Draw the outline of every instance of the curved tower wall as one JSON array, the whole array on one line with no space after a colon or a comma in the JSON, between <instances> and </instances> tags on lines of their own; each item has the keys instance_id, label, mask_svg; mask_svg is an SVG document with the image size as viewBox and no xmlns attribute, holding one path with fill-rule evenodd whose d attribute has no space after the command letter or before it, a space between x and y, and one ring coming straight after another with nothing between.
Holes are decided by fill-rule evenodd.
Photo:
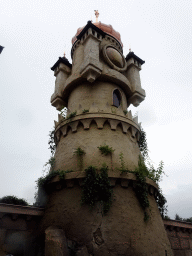
<instances>
[{"instance_id":1,"label":"curved tower wall","mask_svg":"<svg viewBox=\"0 0 192 256\"><path fill-rule=\"evenodd\" d=\"M137 117L133 118L131 112L127 112L127 107L131 104L137 105L145 98L145 92L137 82L136 76L140 81L139 74L142 65L135 58L131 58L132 62L128 64L130 60L125 59L122 53L122 47L118 40L99 29L90 22L77 37L77 41L73 44L72 51L73 62L71 67L65 58L56 63L53 68L56 78L56 88L51 100L52 105L56 107L58 110L65 106L67 107L67 119L64 120L61 115L55 123L55 138L57 147L55 157L56 162L55 169L65 170L69 169L78 170L77 158L73 152L80 146L86 153L83 157L83 163L84 167L91 165L98 167L105 163L112 169L116 170L121 168L121 164L119 156L122 152L125 163L125 167L133 171L138 164L139 152L138 142L140 135L140 128ZM97 147L107 145L115 150L110 157L103 157ZM116 104L114 97L114 91L119 95L119 105ZM130 84L129 77L132 71L134 78Z\"/></svg>"},{"instance_id":2,"label":"curved tower wall","mask_svg":"<svg viewBox=\"0 0 192 256\"><path fill-rule=\"evenodd\" d=\"M131 111L127 112L127 107L131 104L137 106L145 99L145 92L141 87L139 72L144 62L131 51L124 59L121 42L88 22L78 36L72 47L72 66L65 57L58 60L52 68L56 77L55 91L51 98L51 104L59 110L64 106L68 108L66 120L60 114L55 124L55 141L57 146L55 156L55 170L71 170L75 172L65 174L65 181L60 181L56 176L50 185L49 194L44 216L41 223L41 231L46 233L45 256L53 255L55 248L60 251L60 255L69 255L66 248L75 248L77 255L102 256L112 255L143 256L169 256L173 255L171 249L155 199L158 188L154 182L147 179L150 205L149 212L150 218L148 222L144 222L144 212L139 203L134 191L136 179L134 173L122 174L118 171L121 165L119 154L122 153L126 168L133 171L137 165L140 152L138 142L140 135L140 128L137 117L132 118ZM109 166L108 175L114 194L112 205L107 215L104 217L99 202L91 212L87 205L81 205L81 188L85 174L82 170L91 165L100 168L104 162ZM113 155L103 156L98 147L106 144L114 149ZM77 157L73 152L79 147L85 151L82 166L79 166ZM114 100L114 90L119 90Z\"/></svg>"}]
</instances>

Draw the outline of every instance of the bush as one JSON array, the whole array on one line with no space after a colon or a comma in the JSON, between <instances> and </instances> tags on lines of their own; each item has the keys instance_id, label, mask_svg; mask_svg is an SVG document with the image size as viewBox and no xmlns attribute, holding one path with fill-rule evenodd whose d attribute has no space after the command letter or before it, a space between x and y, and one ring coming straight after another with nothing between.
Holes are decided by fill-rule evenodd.
<instances>
[{"instance_id":1,"label":"bush","mask_svg":"<svg viewBox=\"0 0 192 256\"><path fill-rule=\"evenodd\" d=\"M112 149L112 147L107 146L109 145L103 145L105 146L100 146L98 147L101 152L102 155L103 153L106 157L108 154L112 154L113 151L114 153L114 149Z\"/></svg>"},{"instance_id":2,"label":"bush","mask_svg":"<svg viewBox=\"0 0 192 256\"><path fill-rule=\"evenodd\" d=\"M20 205L27 206L29 205L26 200L18 198L15 196L5 196L1 198L0 199L0 203L12 204L16 205Z\"/></svg>"}]
</instances>

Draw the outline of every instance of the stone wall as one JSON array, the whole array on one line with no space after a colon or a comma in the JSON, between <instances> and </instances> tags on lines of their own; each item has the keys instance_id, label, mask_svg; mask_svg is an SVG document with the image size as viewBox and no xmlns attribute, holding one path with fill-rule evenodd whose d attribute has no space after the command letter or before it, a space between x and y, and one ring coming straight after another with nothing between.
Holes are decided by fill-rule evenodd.
<instances>
[{"instance_id":1,"label":"stone wall","mask_svg":"<svg viewBox=\"0 0 192 256\"><path fill-rule=\"evenodd\" d=\"M174 253L174 256L191 256L192 254L192 223L187 223L179 221L169 220L164 220L164 224L169 240L171 244L172 249Z\"/></svg>"},{"instance_id":2,"label":"stone wall","mask_svg":"<svg viewBox=\"0 0 192 256\"><path fill-rule=\"evenodd\" d=\"M19 206L14 205L0 204L0 256L4 256L8 254L11 254L15 256L40 256L45 254L48 255L53 255L49 253L55 253L59 255L66 255L76 247L77 243L74 241L66 238L63 230L53 226L48 227L45 231L45 236L39 236L39 223L43 216L44 212L42 208ZM164 220L164 226L172 248L174 256L192 256L192 223L188 223L172 220ZM88 256L90 251L92 250L91 245L83 246L82 244L77 251L77 255ZM93 234L93 238L96 242L96 246L102 245L104 242L101 238L101 229L97 229ZM52 247L53 252L49 249Z\"/></svg>"},{"instance_id":3,"label":"stone wall","mask_svg":"<svg viewBox=\"0 0 192 256\"><path fill-rule=\"evenodd\" d=\"M21 256L25 255L28 256L33 256L42 255L41 252L44 246L44 237L38 237L38 230L39 222L43 214L43 209L41 209L34 207L20 206L14 205L0 204L0 256L4 256L8 254L11 254L15 256Z\"/></svg>"}]
</instances>

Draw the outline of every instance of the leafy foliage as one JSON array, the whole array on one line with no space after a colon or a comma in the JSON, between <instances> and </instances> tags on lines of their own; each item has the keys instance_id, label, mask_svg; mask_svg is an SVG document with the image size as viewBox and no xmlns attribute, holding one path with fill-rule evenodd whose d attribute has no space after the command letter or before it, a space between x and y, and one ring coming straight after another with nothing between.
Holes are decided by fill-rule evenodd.
<instances>
[{"instance_id":1,"label":"leafy foliage","mask_svg":"<svg viewBox=\"0 0 192 256\"><path fill-rule=\"evenodd\" d=\"M83 184L82 195L82 199L81 197L82 204L88 204L92 209L96 203L98 201L102 203L103 207L103 213L106 214L110 208L110 207L112 203L112 191L108 177L108 168L104 165L100 170L100 174L96 172L96 168L92 166L90 166L85 170L86 174L86 177Z\"/></svg>"},{"instance_id":2,"label":"leafy foliage","mask_svg":"<svg viewBox=\"0 0 192 256\"><path fill-rule=\"evenodd\" d=\"M98 147L101 152L101 154L104 154L106 156L110 154L111 155L113 151L114 153L114 149L113 148L108 146L109 145L103 145L105 146L100 146Z\"/></svg>"},{"instance_id":3,"label":"leafy foliage","mask_svg":"<svg viewBox=\"0 0 192 256\"><path fill-rule=\"evenodd\" d=\"M123 111L125 115L129 112L127 110L123 110Z\"/></svg>"},{"instance_id":4,"label":"leafy foliage","mask_svg":"<svg viewBox=\"0 0 192 256\"><path fill-rule=\"evenodd\" d=\"M49 166L50 168L49 169L50 171L54 171L55 163L55 158L54 157L50 157L50 160L49 158L48 162L45 163L45 166Z\"/></svg>"},{"instance_id":5,"label":"leafy foliage","mask_svg":"<svg viewBox=\"0 0 192 256\"><path fill-rule=\"evenodd\" d=\"M12 204L17 205L27 206L29 205L25 199L21 199L15 196L5 196L1 198L0 199L0 203Z\"/></svg>"},{"instance_id":6,"label":"leafy foliage","mask_svg":"<svg viewBox=\"0 0 192 256\"><path fill-rule=\"evenodd\" d=\"M122 151L119 155L120 160L121 164L121 165L120 169L119 169L122 174L125 173L132 172L130 171L126 168L125 167L125 163L123 154Z\"/></svg>"},{"instance_id":7,"label":"leafy foliage","mask_svg":"<svg viewBox=\"0 0 192 256\"><path fill-rule=\"evenodd\" d=\"M139 145L140 150L141 154L145 160L148 156L148 148L146 136L146 132L141 128L141 135L138 143Z\"/></svg>"},{"instance_id":8,"label":"leafy foliage","mask_svg":"<svg viewBox=\"0 0 192 256\"><path fill-rule=\"evenodd\" d=\"M167 217L167 210L168 212L167 208L167 204L166 206L167 201L163 194L162 193L161 189L159 187L159 189L156 200L157 202L158 208L163 219L165 218L166 215Z\"/></svg>"},{"instance_id":9,"label":"leafy foliage","mask_svg":"<svg viewBox=\"0 0 192 256\"><path fill-rule=\"evenodd\" d=\"M84 155L85 153L85 151L79 147L74 151L74 153L75 155L80 156Z\"/></svg>"},{"instance_id":10,"label":"leafy foliage","mask_svg":"<svg viewBox=\"0 0 192 256\"><path fill-rule=\"evenodd\" d=\"M77 112L78 111L75 111L70 114L69 115L68 117L67 115L67 119L71 119L71 118L76 116Z\"/></svg>"},{"instance_id":11,"label":"leafy foliage","mask_svg":"<svg viewBox=\"0 0 192 256\"><path fill-rule=\"evenodd\" d=\"M175 220L181 221L188 222L192 223L192 217L187 218L183 218L181 217L177 214L175 216Z\"/></svg>"},{"instance_id":12,"label":"leafy foliage","mask_svg":"<svg viewBox=\"0 0 192 256\"><path fill-rule=\"evenodd\" d=\"M65 174L73 171L71 170L66 170L68 171L60 170L56 170L58 171L53 171L48 173L46 176L38 178L37 182L36 180L37 186L38 188L42 188L45 189L45 187L54 177L58 175L60 179L60 180L64 180L65 178Z\"/></svg>"},{"instance_id":13,"label":"leafy foliage","mask_svg":"<svg viewBox=\"0 0 192 256\"><path fill-rule=\"evenodd\" d=\"M163 173L163 162L160 162L159 166L156 171L155 168L151 165L149 169L145 164L144 160L140 155L139 159L138 166L135 170L135 174L137 178L136 191L135 189L136 195L141 205L145 212L146 212L146 208L149 207L148 193L147 190L146 177L151 179L157 183L158 184L161 179ZM161 189L159 188L158 194L156 199L159 210L162 217L163 218L164 218L166 213L167 213L167 207L166 205L167 201L163 194L162 193ZM147 213L144 213L145 215L144 219L146 219Z\"/></svg>"},{"instance_id":14,"label":"leafy foliage","mask_svg":"<svg viewBox=\"0 0 192 256\"><path fill-rule=\"evenodd\" d=\"M53 156L55 152L56 148L56 143L55 145L54 136L55 130L53 127L53 130L49 132L49 141L48 142L49 148L51 151L51 155Z\"/></svg>"},{"instance_id":15,"label":"leafy foliage","mask_svg":"<svg viewBox=\"0 0 192 256\"><path fill-rule=\"evenodd\" d=\"M87 109L85 109L81 112L84 113L88 113L90 111Z\"/></svg>"},{"instance_id":16,"label":"leafy foliage","mask_svg":"<svg viewBox=\"0 0 192 256\"><path fill-rule=\"evenodd\" d=\"M83 167L83 156L85 153L85 151L79 147L74 151L75 156L76 154L78 158L78 165L80 169L81 171Z\"/></svg>"},{"instance_id":17,"label":"leafy foliage","mask_svg":"<svg viewBox=\"0 0 192 256\"><path fill-rule=\"evenodd\" d=\"M137 197L140 204L144 211L144 221L147 221L149 218L149 216L146 210L147 207L149 207L148 193L148 189L146 181L146 173L147 169L143 162L141 160L141 158L139 159L138 168L136 168L135 173L137 180L135 189L135 193Z\"/></svg>"},{"instance_id":18,"label":"leafy foliage","mask_svg":"<svg viewBox=\"0 0 192 256\"><path fill-rule=\"evenodd\" d=\"M46 176L41 176L43 177L38 178L38 180L36 180L37 187L37 191L34 196L35 200L34 206L38 206L39 207L44 206L46 199L47 194L46 193L46 186L54 177L58 175L60 180L64 180L65 178L66 173L69 173L74 171L72 170L66 170L68 171L60 170L56 170L58 171L53 171L49 172Z\"/></svg>"}]
</instances>

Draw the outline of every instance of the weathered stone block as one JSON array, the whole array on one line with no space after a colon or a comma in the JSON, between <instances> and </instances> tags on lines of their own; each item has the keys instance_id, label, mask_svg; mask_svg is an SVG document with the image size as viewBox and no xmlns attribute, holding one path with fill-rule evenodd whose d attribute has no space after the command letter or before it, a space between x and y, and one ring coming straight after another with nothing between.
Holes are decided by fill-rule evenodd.
<instances>
[{"instance_id":1,"label":"weathered stone block","mask_svg":"<svg viewBox=\"0 0 192 256\"><path fill-rule=\"evenodd\" d=\"M48 228L47 228L45 232L46 237L45 238L45 256L67 256L69 255L68 251L66 238L63 230L53 226Z\"/></svg>"}]
</instances>

